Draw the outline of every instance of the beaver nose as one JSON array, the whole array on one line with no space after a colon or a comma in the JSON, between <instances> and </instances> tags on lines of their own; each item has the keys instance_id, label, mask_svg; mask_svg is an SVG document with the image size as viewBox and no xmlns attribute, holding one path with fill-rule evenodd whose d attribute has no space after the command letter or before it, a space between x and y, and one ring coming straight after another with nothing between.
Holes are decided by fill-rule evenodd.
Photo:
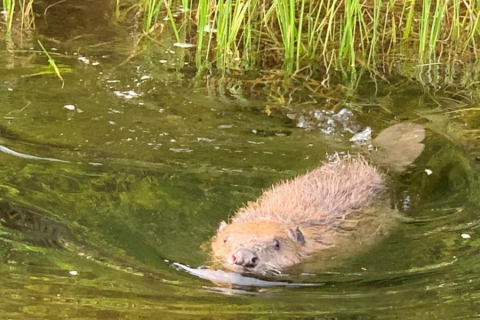
<instances>
[{"instance_id":1,"label":"beaver nose","mask_svg":"<svg viewBox=\"0 0 480 320\"><path fill-rule=\"evenodd\" d=\"M246 249L241 249L236 252L236 253L232 255L233 263L237 265L245 267L252 268L256 266L258 262L258 258L256 254L250 250Z\"/></svg>"}]
</instances>

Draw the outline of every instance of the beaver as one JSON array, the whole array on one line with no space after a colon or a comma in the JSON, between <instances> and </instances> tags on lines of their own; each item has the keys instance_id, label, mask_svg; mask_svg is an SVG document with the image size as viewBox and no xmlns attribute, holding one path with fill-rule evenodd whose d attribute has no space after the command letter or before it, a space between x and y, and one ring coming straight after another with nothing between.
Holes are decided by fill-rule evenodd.
<instances>
[{"instance_id":1,"label":"beaver","mask_svg":"<svg viewBox=\"0 0 480 320\"><path fill-rule=\"evenodd\" d=\"M334 161L326 163L303 175L280 183L265 191L258 200L238 210L228 223L222 221L211 243L212 257L224 267L235 272L261 274L279 274L284 269L300 263L307 257L329 251L333 248L340 249L348 254L359 252L359 248L372 243L382 231L390 225L396 212L391 206L385 175L372 165L362 155L354 156L347 155L342 157L337 155ZM414 150L401 158L401 168L410 163L423 151L424 130L422 126L410 123L400 123L385 130L377 136L380 146L386 146L385 141L391 138L396 149ZM386 151L387 157L393 153Z\"/></svg>"}]
</instances>

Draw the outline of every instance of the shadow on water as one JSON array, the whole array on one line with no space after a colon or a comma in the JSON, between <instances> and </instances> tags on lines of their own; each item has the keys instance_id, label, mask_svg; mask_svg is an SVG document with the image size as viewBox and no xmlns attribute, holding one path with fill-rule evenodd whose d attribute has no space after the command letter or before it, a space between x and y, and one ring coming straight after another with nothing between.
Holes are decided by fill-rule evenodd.
<instances>
[{"instance_id":1,"label":"shadow on water","mask_svg":"<svg viewBox=\"0 0 480 320\"><path fill-rule=\"evenodd\" d=\"M202 279L185 271L196 272L211 260L205 247L219 224L273 183L305 172L326 159L326 153L362 151L349 142L349 133L324 134L313 126L300 126L289 117L267 116L268 104L242 95L209 91L178 71L184 67L175 67L176 54L153 48L130 60L129 41L121 27L110 25L108 33L100 27L108 16L101 15L100 23L85 18L86 24L77 30L72 25L55 34L55 21L64 14L61 7L51 7L49 24L39 21L41 33L64 53L56 61L73 70L65 76L65 87L53 76L31 76L45 65L45 57L33 51L1 54L0 59L0 81L1 145L17 153L0 152L0 194L3 199L0 233L0 318L5 319L328 319L449 319L473 317L478 314L479 263L478 170L476 161L466 151L472 148L455 144L434 130L429 130L424 153L407 172L392 176L395 205L405 215L401 226L382 242L361 255L335 262L328 270L310 274L296 272L264 279L248 278L254 286L230 287ZM433 110L438 106L414 88L402 91L387 87L380 89L393 96L395 117L413 120L417 108ZM392 116L375 105L367 105L354 121L363 128L370 124L375 133L386 126ZM377 88L366 82L360 101L372 100ZM82 39L81 60L76 53L79 45L71 39L87 31L91 37ZM87 46L100 39L113 42L108 48ZM69 14L85 15L89 11L79 3ZM166 56L170 60L166 65L155 63ZM313 114L306 106L304 119ZM270 286L261 281L286 284ZM63 45L52 40L71 40Z\"/></svg>"}]
</instances>

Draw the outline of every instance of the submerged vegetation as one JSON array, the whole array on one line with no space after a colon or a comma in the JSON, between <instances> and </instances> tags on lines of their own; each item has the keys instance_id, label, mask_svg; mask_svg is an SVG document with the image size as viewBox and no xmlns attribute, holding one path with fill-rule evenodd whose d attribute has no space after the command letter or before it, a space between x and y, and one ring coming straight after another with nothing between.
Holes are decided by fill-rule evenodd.
<instances>
[{"instance_id":1,"label":"submerged vegetation","mask_svg":"<svg viewBox=\"0 0 480 320\"><path fill-rule=\"evenodd\" d=\"M476 85L478 70L477 56L479 52L480 18L480 0L397 1L367 0L362 2L349 0L226 0L222 1L202 0L197 1L187 0L168 1L154 0L139 0L137 4L126 0L111 0L111 18L121 23L139 23L144 39L156 41L173 38L178 46L197 48L195 53L188 56L201 72L205 70L216 70L222 75L254 71L261 78L267 74L283 80L293 78L316 81L315 86L327 86L332 82L356 82L365 71L377 78L383 78L393 74L415 79L425 85L437 88L450 85L466 88ZM34 28L34 0L3 0L3 18L8 33L12 27L12 21L20 19L20 28ZM56 2L46 7L60 6L63 2ZM136 19L129 19L134 12ZM15 18L15 10L21 18Z\"/></svg>"}]
</instances>

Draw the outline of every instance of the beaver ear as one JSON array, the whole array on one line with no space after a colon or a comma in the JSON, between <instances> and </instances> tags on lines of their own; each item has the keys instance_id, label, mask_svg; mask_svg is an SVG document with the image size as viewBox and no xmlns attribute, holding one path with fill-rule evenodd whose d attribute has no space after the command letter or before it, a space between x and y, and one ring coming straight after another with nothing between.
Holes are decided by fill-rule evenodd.
<instances>
[{"instance_id":1,"label":"beaver ear","mask_svg":"<svg viewBox=\"0 0 480 320\"><path fill-rule=\"evenodd\" d=\"M299 243L299 244L304 245L305 243L305 239L303 234L298 227L295 229L290 229L288 230L288 234L291 238Z\"/></svg>"},{"instance_id":2,"label":"beaver ear","mask_svg":"<svg viewBox=\"0 0 480 320\"><path fill-rule=\"evenodd\" d=\"M221 221L221 222L217 230L217 233L221 232L227 225L228 224L224 221Z\"/></svg>"}]
</instances>

